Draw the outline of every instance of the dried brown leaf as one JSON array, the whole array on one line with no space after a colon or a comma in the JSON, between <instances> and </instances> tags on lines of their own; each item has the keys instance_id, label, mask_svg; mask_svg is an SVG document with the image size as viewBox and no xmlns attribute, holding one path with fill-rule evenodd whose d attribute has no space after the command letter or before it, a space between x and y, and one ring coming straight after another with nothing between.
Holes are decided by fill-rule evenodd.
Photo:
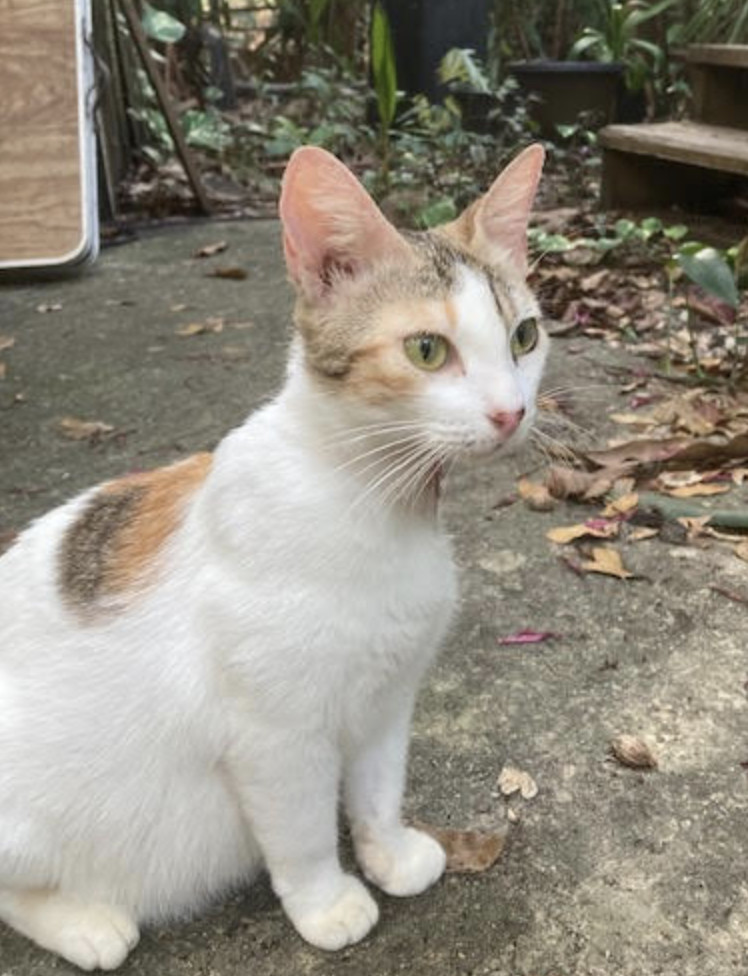
<instances>
[{"instance_id":1,"label":"dried brown leaf","mask_svg":"<svg viewBox=\"0 0 748 976\"><path fill-rule=\"evenodd\" d=\"M244 269L237 267L216 267L207 272L205 276L230 280L245 280L248 276L248 272Z\"/></svg>"},{"instance_id":2,"label":"dried brown leaf","mask_svg":"<svg viewBox=\"0 0 748 976\"><path fill-rule=\"evenodd\" d=\"M546 537L551 541L558 544L565 545L581 538L588 537L607 539L616 537L620 529L620 523L612 521L606 522L602 519L597 520L590 520L590 522L558 527L551 529L546 533Z\"/></svg>"},{"instance_id":3,"label":"dried brown leaf","mask_svg":"<svg viewBox=\"0 0 748 976\"><path fill-rule=\"evenodd\" d=\"M0 382L6 378L7 370L7 365L4 361L0 361Z\"/></svg>"},{"instance_id":4,"label":"dried brown leaf","mask_svg":"<svg viewBox=\"0 0 748 976\"><path fill-rule=\"evenodd\" d=\"M499 859L505 845L505 835L498 832L445 828L417 822L413 825L433 838L444 848L447 858L446 872L455 873L478 873L486 871Z\"/></svg>"},{"instance_id":5,"label":"dried brown leaf","mask_svg":"<svg viewBox=\"0 0 748 976\"><path fill-rule=\"evenodd\" d=\"M517 483L517 489L521 498L530 509L538 511L549 511L556 507L556 500L553 498L546 485L530 481L529 479L521 478Z\"/></svg>"},{"instance_id":6,"label":"dried brown leaf","mask_svg":"<svg viewBox=\"0 0 748 976\"><path fill-rule=\"evenodd\" d=\"M592 558L581 563L581 569L586 572L607 575L622 579L634 578L634 574L627 570L624 566L620 555L617 550L605 547L595 547L592 551Z\"/></svg>"},{"instance_id":7,"label":"dried brown leaf","mask_svg":"<svg viewBox=\"0 0 748 976\"><path fill-rule=\"evenodd\" d=\"M10 336L0 335L0 352L12 348L15 344L15 338Z\"/></svg>"},{"instance_id":8,"label":"dried brown leaf","mask_svg":"<svg viewBox=\"0 0 748 976\"><path fill-rule=\"evenodd\" d=\"M57 427L60 434L68 439L79 441L82 440L97 439L114 431L114 427L100 421L87 421L72 417L64 417L58 423Z\"/></svg>"},{"instance_id":9,"label":"dried brown leaf","mask_svg":"<svg viewBox=\"0 0 748 976\"><path fill-rule=\"evenodd\" d=\"M497 783L499 789L504 796L509 796L518 791L523 799L532 799L537 795L538 791L537 785L530 774L516 767L509 765L505 765L502 769L499 775Z\"/></svg>"},{"instance_id":10,"label":"dried brown leaf","mask_svg":"<svg viewBox=\"0 0 748 976\"><path fill-rule=\"evenodd\" d=\"M702 497L724 494L729 491L732 486L730 484L700 483L696 483L673 488L661 488L663 492L673 497L679 498Z\"/></svg>"},{"instance_id":11,"label":"dried brown leaf","mask_svg":"<svg viewBox=\"0 0 748 976\"><path fill-rule=\"evenodd\" d=\"M203 322L190 323L179 327L175 330L175 334L182 337L189 337L211 333L214 334L222 333L224 326L224 320L221 318L209 318Z\"/></svg>"},{"instance_id":12,"label":"dried brown leaf","mask_svg":"<svg viewBox=\"0 0 748 976\"><path fill-rule=\"evenodd\" d=\"M738 544L733 550L736 556L742 560L748 562L748 539Z\"/></svg>"},{"instance_id":13,"label":"dried brown leaf","mask_svg":"<svg viewBox=\"0 0 748 976\"><path fill-rule=\"evenodd\" d=\"M628 541L637 542L646 540L654 537L658 535L659 531L658 528L645 527L634 528L628 535Z\"/></svg>"},{"instance_id":14,"label":"dried brown leaf","mask_svg":"<svg viewBox=\"0 0 748 976\"><path fill-rule=\"evenodd\" d=\"M627 734L619 734L612 739L609 746L611 755L622 764L631 768L642 769L653 769L657 768L658 763L651 749L640 737Z\"/></svg>"},{"instance_id":15,"label":"dried brown leaf","mask_svg":"<svg viewBox=\"0 0 748 976\"><path fill-rule=\"evenodd\" d=\"M608 503L601 513L603 517L609 518L613 518L620 515L625 515L631 512L637 508L639 503L639 497L637 492L629 492L614 499Z\"/></svg>"},{"instance_id":16,"label":"dried brown leaf","mask_svg":"<svg viewBox=\"0 0 748 976\"><path fill-rule=\"evenodd\" d=\"M193 253L193 258L206 258L211 257L226 250L228 247L228 243L224 240L202 246Z\"/></svg>"}]
</instances>

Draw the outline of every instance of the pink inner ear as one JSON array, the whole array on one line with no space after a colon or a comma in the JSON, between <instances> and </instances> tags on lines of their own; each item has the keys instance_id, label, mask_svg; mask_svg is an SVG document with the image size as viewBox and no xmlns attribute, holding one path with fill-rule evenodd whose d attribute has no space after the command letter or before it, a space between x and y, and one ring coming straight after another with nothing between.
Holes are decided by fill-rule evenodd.
<instances>
[{"instance_id":1,"label":"pink inner ear","mask_svg":"<svg viewBox=\"0 0 748 976\"><path fill-rule=\"evenodd\" d=\"M284 229L284 248L289 275L309 296L320 296L327 286L333 270L339 269L352 275L373 262L394 254L407 246L396 230L388 222L360 184L346 167L326 151L312 147L303 147L293 154L284 175L280 204L280 214Z\"/></svg>"},{"instance_id":2,"label":"pink inner ear","mask_svg":"<svg viewBox=\"0 0 748 976\"><path fill-rule=\"evenodd\" d=\"M490 249L509 258L523 274L527 271L527 227L541 174L545 155L542 145L533 145L526 149L510 163L494 182L480 203L476 217L476 228L483 239L482 243Z\"/></svg>"}]
</instances>

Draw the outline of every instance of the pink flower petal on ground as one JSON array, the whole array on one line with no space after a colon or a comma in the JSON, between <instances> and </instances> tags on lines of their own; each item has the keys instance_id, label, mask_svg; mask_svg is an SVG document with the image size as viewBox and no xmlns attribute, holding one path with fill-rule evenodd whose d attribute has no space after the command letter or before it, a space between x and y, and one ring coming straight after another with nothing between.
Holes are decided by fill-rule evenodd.
<instances>
[{"instance_id":1,"label":"pink flower petal on ground","mask_svg":"<svg viewBox=\"0 0 748 976\"><path fill-rule=\"evenodd\" d=\"M513 634L498 639L498 645L533 644L557 638L561 636L556 633L548 631L537 631L525 629Z\"/></svg>"}]
</instances>

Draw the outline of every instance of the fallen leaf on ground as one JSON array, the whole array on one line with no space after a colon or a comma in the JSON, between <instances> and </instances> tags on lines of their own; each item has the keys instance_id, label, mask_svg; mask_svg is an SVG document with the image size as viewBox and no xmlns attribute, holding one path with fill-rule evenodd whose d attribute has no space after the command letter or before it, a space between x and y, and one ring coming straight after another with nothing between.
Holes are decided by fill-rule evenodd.
<instances>
[{"instance_id":1,"label":"fallen leaf on ground","mask_svg":"<svg viewBox=\"0 0 748 976\"><path fill-rule=\"evenodd\" d=\"M549 469L546 476L546 485L551 495L556 499L579 498L590 501L601 498L609 492L615 483L628 468L611 468L593 472L582 471L553 464Z\"/></svg>"},{"instance_id":2,"label":"fallen leaf on ground","mask_svg":"<svg viewBox=\"0 0 748 976\"><path fill-rule=\"evenodd\" d=\"M674 488L662 487L660 490L673 497L679 498L702 497L723 494L730 490L731 485L726 485L698 483Z\"/></svg>"},{"instance_id":3,"label":"fallen leaf on ground","mask_svg":"<svg viewBox=\"0 0 748 976\"><path fill-rule=\"evenodd\" d=\"M630 492L610 501L602 511L602 516L606 518L612 518L619 515L625 515L634 510L638 507L639 501L638 493L634 492Z\"/></svg>"},{"instance_id":4,"label":"fallen leaf on ground","mask_svg":"<svg viewBox=\"0 0 748 976\"><path fill-rule=\"evenodd\" d=\"M748 594L744 595L730 588L714 584L711 584L709 588L713 591L725 597L733 602L748 605Z\"/></svg>"},{"instance_id":5,"label":"fallen leaf on ground","mask_svg":"<svg viewBox=\"0 0 748 976\"><path fill-rule=\"evenodd\" d=\"M520 496L529 509L540 511L547 511L551 510L555 507L556 503L549 490L544 484L532 482L525 478L521 478L517 484L517 489Z\"/></svg>"},{"instance_id":6,"label":"fallen leaf on ground","mask_svg":"<svg viewBox=\"0 0 748 976\"><path fill-rule=\"evenodd\" d=\"M196 250L193 254L193 258L204 258L211 257L226 250L228 247L228 243L223 240L214 243L205 245Z\"/></svg>"},{"instance_id":7,"label":"fallen leaf on ground","mask_svg":"<svg viewBox=\"0 0 748 976\"><path fill-rule=\"evenodd\" d=\"M668 460L689 446L691 442L683 438L671 438L662 440L645 439L627 442L604 450L586 452L586 456L595 463L605 468L618 465L622 466L641 463L649 463Z\"/></svg>"},{"instance_id":8,"label":"fallen leaf on ground","mask_svg":"<svg viewBox=\"0 0 748 976\"><path fill-rule=\"evenodd\" d=\"M13 347L15 343L15 338L10 336L0 335L0 352Z\"/></svg>"},{"instance_id":9,"label":"fallen leaf on ground","mask_svg":"<svg viewBox=\"0 0 748 976\"><path fill-rule=\"evenodd\" d=\"M619 734L612 739L609 746L611 755L622 764L631 768L642 769L653 769L657 767L657 760L649 747L640 737L626 734Z\"/></svg>"},{"instance_id":10,"label":"fallen leaf on ground","mask_svg":"<svg viewBox=\"0 0 748 976\"><path fill-rule=\"evenodd\" d=\"M565 545L583 537L605 538L603 539L613 538L618 535L620 527L619 523L614 521L606 522L603 518L584 523L553 528L546 533L546 538L555 543Z\"/></svg>"},{"instance_id":11,"label":"fallen leaf on ground","mask_svg":"<svg viewBox=\"0 0 748 976\"><path fill-rule=\"evenodd\" d=\"M503 645L532 644L539 643L548 640L555 639L559 637L558 633L547 631L537 631L526 629L498 639L498 644Z\"/></svg>"},{"instance_id":12,"label":"fallen leaf on ground","mask_svg":"<svg viewBox=\"0 0 748 976\"><path fill-rule=\"evenodd\" d=\"M5 379L7 371L7 365L4 361L0 361L0 381Z\"/></svg>"},{"instance_id":13,"label":"fallen leaf on ground","mask_svg":"<svg viewBox=\"0 0 748 976\"><path fill-rule=\"evenodd\" d=\"M501 771L498 778L497 784L501 792L505 796L509 796L518 791L523 799L532 799L537 795L538 791L537 785L532 777L526 772L510 765L505 765Z\"/></svg>"},{"instance_id":14,"label":"fallen leaf on ground","mask_svg":"<svg viewBox=\"0 0 748 976\"><path fill-rule=\"evenodd\" d=\"M36 306L36 311L41 314L55 312L63 309L63 305L60 303L43 303Z\"/></svg>"},{"instance_id":15,"label":"fallen leaf on ground","mask_svg":"<svg viewBox=\"0 0 748 976\"><path fill-rule=\"evenodd\" d=\"M186 303L180 303L170 306L169 310L174 313L180 312L185 310L189 308L189 305Z\"/></svg>"},{"instance_id":16,"label":"fallen leaf on ground","mask_svg":"<svg viewBox=\"0 0 748 976\"><path fill-rule=\"evenodd\" d=\"M622 579L633 578L634 574L627 570L624 566L620 555L616 550L604 547L595 547L592 551L592 558L581 563L580 568L586 572L612 576Z\"/></svg>"},{"instance_id":17,"label":"fallen leaf on ground","mask_svg":"<svg viewBox=\"0 0 748 976\"><path fill-rule=\"evenodd\" d=\"M505 843L505 835L496 832L445 828L417 822L413 825L433 838L444 848L447 858L446 871L452 873L477 873L485 871L497 861L503 850Z\"/></svg>"},{"instance_id":18,"label":"fallen leaf on ground","mask_svg":"<svg viewBox=\"0 0 748 976\"><path fill-rule=\"evenodd\" d=\"M210 277L233 280L245 280L248 276L248 272L244 269L237 267L216 267L207 272L205 276Z\"/></svg>"},{"instance_id":19,"label":"fallen leaf on ground","mask_svg":"<svg viewBox=\"0 0 748 976\"><path fill-rule=\"evenodd\" d=\"M737 557L744 561L748 562L748 540L747 540L740 543L735 547L734 552Z\"/></svg>"},{"instance_id":20,"label":"fallen leaf on ground","mask_svg":"<svg viewBox=\"0 0 748 976\"><path fill-rule=\"evenodd\" d=\"M65 437L72 440L79 440L96 439L115 430L114 426L98 421L87 421L71 417L64 417L58 423L58 431Z\"/></svg>"},{"instance_id":21,"label":"fallen leaf on ground","mask_svg":"<svg viewBox=\"0 0 748 976\"><path fill-rule=\"evenodd\" d=\"M182 337L188 337L210 333L217 334L223 331L225 321L221 318L209 318L205 321L186 324L179 327L175 330L175 334Z\"/></svg>"},{"instance_id":22,"label":"fallen leaf on ground","mask_svg":"<svg viewBox=\"0 0 748 976\"><path fill-rule=\"evenodd\" d=\"M628 541L637 542L646 540L654 537L658 535L659 531L657 528L645 527L633 529L628 536Z\"/></svg>"}]
</instances>

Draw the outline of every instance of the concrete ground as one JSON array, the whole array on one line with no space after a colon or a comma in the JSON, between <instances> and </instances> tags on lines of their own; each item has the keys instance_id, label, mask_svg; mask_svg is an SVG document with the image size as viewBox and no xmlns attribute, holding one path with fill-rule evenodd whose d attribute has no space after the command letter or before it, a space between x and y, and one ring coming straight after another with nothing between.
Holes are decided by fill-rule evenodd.
<instances>
[{"instance_id":1,"label":"concrete ground","mask_svg":"<svg viewBox=\"0 0 748 976\"><path fill-rule=\"evenodd\" d=\"M364 943L333 956L314 950L297 937L264 880L200 918L160 931L148 931L122 972L137 976L362 976L656 976L744 976L748 971L748 770L740 767L748 758L748 619L745 608L710 589L710 583L746 590L746 566L730 555L649 540L628 548L626 558L638 581L575 575L559 561L544 533L551 526L579 521L582 513L572 505L550 513L492 506L510 490L518 473L538 462L531 457L502 465L495 461L457 471L447 492L445 516L457 542L464 596L461 616L421 699L413 736L408 814L438 824L506 829L508 843L499 864L482 875L450 875L422 897L402 902L379 895L382 922ZM284 282L276 222L200 224L145 234L137 242L107 250L92 271L75 280L1 288L0 335L16 338L3 353L8 375L0 384L0 534L103 478L156 465L211 446L279 385L289 330L290 291ZM615 355L600 344L588 343L574 356L560 340L548 383L609 384L603 368ZM0 926L0 976L42 976L74 971ZM659 770L644 774L607 760L608 741L618 732L644 736L659 757ZM502 798L496 776L508 762L530 773L540 788L535 799ZM113 425L115 431L92 442L61 437L57 422L66 416ZM555 631L558 639L533 646L500 646L497 638L524 628ZM600 430L617 391L610 385L576 419ZM223 320L222 330L180 337L175 330L210 318ZM230 244L225 253L201 261L190 256L197 247L222 239ZM214 266L240 266L249 272L245 281L204 276Z\"/></svg>"}]
</instances>

